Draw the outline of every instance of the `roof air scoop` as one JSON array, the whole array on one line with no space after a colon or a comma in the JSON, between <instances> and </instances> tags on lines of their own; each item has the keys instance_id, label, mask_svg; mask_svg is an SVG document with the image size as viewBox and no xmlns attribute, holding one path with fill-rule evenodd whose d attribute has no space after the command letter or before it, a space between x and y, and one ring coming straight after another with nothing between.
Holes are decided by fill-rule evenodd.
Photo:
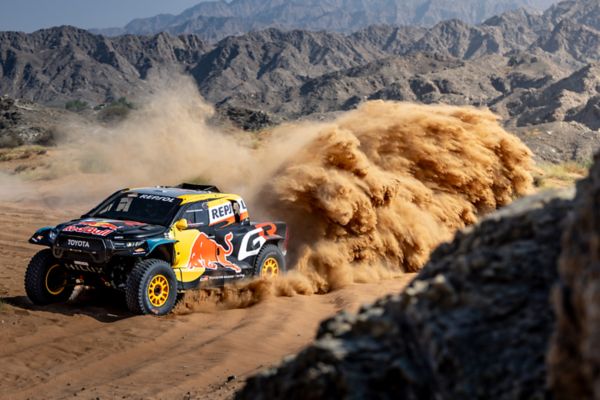
<instances>
[{"instance_id":1,"label":"roof air scoop","mask_svg":"<svg viewBox=\"0 0 600 400\"><path fill-rule=\"evenodd\" d=\"M220 191L216 186L212 185L202 185L186 183L183 183L175 187L187 190L195 190L200 191L211 192L220 193Z\"/></svg>"}]
</instances>

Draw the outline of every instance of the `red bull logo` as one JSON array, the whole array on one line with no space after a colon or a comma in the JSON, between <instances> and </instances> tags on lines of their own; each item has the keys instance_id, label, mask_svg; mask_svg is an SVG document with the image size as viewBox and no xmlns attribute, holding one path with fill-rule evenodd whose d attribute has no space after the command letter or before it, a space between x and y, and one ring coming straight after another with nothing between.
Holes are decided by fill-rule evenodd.
<instances>
[{"instance_id":1,"label":"red bull logo","mask_svg":"<svg viewBox=\"0 0 600 400\"><path fill-rule=\"evenodd\" d=\"M111 223L98 221L85 221L81 224L94 227L104 228L106 229L117 230L118 228L117 226Z\"/></svg>"},{"instance_id":2,"label":"red bull logo","mask_svg":"<svg viewBox=\"0 0 600 400\"><path fill-rule=\"evenodd\" d=\"M227 257L231 255L233 251L232 241L233 235L230 231L225 237L226 248L208 237L205 233L201 233L195 241L192 247L192 253L190 259L190 268L202 268L216 270L220 265L237 273L241 273L241 268L229 261Z\"/></svg>"},{"instance_id":3,"label":"red bull logo","mask_svg":"<svg viewBox=\"0 0 600 400\"><path fill-rule=\"evenodd\" d=\"M117 230L119 227L111 223L99 221L82 221L72 225L68 226L63 229L63 232L72 232L83 233L98 236L102 236L104 237Z\"/></svg>"}]
</instances>

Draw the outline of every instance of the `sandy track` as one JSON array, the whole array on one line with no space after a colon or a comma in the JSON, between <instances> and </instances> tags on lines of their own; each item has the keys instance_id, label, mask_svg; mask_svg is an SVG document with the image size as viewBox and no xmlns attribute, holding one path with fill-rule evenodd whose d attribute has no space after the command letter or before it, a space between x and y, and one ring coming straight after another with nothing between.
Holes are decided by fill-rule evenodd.
<instances>
[{"instance_id":1,"label":"sandy track","mask_svg":"<svg viewBox=\"0 0 600 400\"><path fill-rule=\"evenodd\" d=\"M32 306L25 297L23 286L23 273L28 260L39 248L26 244L27 238L36 228L66 219L78 213L64 214L10 204L0 204L0 295L4 304L0 306L0 399L49 399L72 398L99 399L228 398L240 386L247 375L278 362L285 356L296 352L313 339L318 322L341 309L354 309L387 293L400 291L411 277L377 284L356 285L322 296L298 296L290 298L274 298L250 308L160 318L132 316L116 301L100 299L91 294L71 304L41 308ZM237 377L227 383L229 376Z\"/></svg>"}]
</instances>

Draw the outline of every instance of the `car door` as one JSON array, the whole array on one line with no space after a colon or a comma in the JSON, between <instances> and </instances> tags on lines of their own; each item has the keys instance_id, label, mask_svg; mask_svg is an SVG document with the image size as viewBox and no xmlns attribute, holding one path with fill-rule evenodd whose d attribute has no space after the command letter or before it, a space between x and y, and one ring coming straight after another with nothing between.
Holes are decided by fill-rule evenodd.
<instances>
[{"instance_id":1,"label":"car door","mask_svg":"<svg viewBox=\"0 0 600 400\"><path fill-rule=\"evenodd\" d=\"M222 244L220 252L226 256L219 257L224 267L224 278L225 282L252 276L253 270L253 265L238 259L240 245L247 232L252 229L249 222L248 211L242 199L236 196L235 198L227 198L218 203L218 207L225 211L216 213L213 206L208 208L211 212L212 225L217 242ZM219 222L214 217L218 215L223 217Z\"/></svg>"},{"instance_id":2,"label":"car door","mask_svg":"<svg viewBox=\"0 0 600 400\"><path fill-rule=\"evenodd\" d=\"M218 262L218 244L214 239L214 230L209 223L208 209L205 201L191 204L184 209L178 219L185 219L187 222L187 228L182 230L174 226L171 231L174 238L177 241L175 245L175 258L174 267L184 285L188 286L199 283L201 281L210 281L215 284L222 284L222 274L219 274L217 260Z\"/></svg>"}]
</instances>

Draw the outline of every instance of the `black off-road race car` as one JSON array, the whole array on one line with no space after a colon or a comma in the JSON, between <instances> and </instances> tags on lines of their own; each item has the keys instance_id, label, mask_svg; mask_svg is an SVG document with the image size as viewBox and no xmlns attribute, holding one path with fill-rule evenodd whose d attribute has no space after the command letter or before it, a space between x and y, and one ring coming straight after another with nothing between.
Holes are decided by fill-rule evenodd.
<instances>
[{"instance_id":1,"label":"black off-road race car","mask_svg":"<svg viewBox=\"0 0 600 400\"><path fill-rule=\"evenodd\" d=\"M175 304L178 294L204 283L213 286L220 286L228 282L255 276L273 277L286 271L285 256L287 245L287 228L284 222L251 223L246 205L240 196L222 193L214 186L183 184L176 187L156 187L119 190L79 219L54 226L40 229L29 239L30 243L50 247L39 252L30 260L25 277L26 294L34 304L42 305L69 300L76 286L113 289L124 292L127 305L132 313L164 315L170 312Z\"/></svg>"}]
</instances>

